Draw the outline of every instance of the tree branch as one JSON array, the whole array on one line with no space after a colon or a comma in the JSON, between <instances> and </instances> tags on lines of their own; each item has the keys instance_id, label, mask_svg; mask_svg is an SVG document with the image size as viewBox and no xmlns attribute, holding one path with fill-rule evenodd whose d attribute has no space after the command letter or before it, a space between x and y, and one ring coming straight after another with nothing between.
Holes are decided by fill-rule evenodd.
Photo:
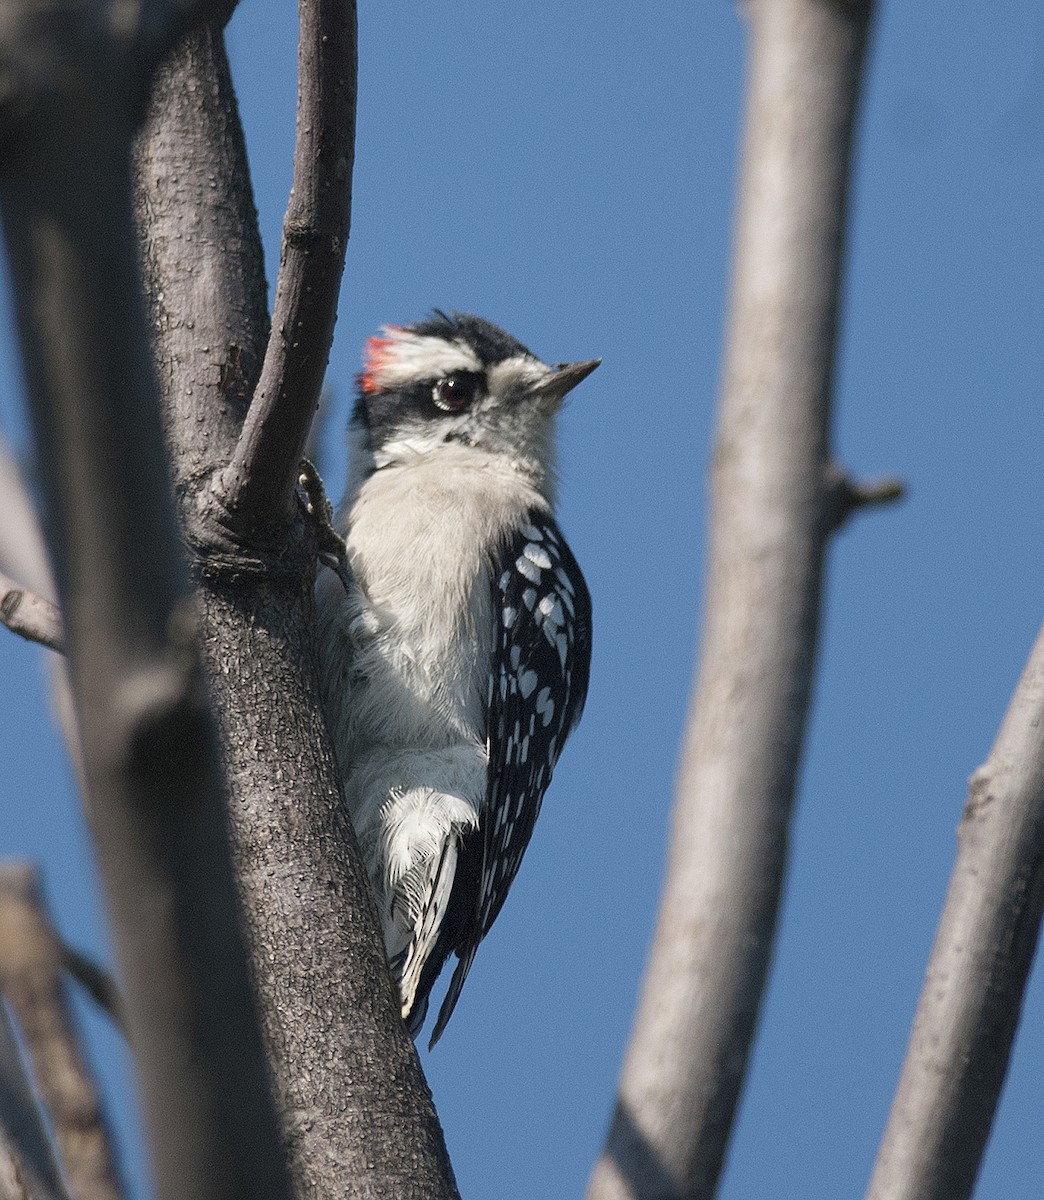
<instances>
[{"instance_id":1,"label":"tree branch","mask_svg":"<svg viewBox=\"0 0 1044 1200\"><path fill-rule=\"evenodd\" d=\"M247 528L291 519L294 511L293 484L319 398L331 346L350 223L351 181L354 152L357 56L355 0L300 0L299 86L293 187L285 219L272 327L261 375L235 453L222 481L228 510Z\"/></svg>"},{"instance_id":2,"label":"tree branch","mask_svg":"<svg viewBox=\"0 0 1044 1200\"><path fill-rule=\"evenodd\" d=\"M78 1200L120 1200L124 1193L117 1174L110 1138L96 1087L88 1069L62 983L59 941L44 910L36 871L25 863L0 866L0 988L16 1014L26 1045L41 1099L51 1121L69 1189Z\"/></svg>"},{"instance_id":3,"label":"tree branch","mask_svg":"<svg viewBox=\"0 0 1044 1200\"><path fill-rule=\"evenodd\" d=\"M591 1180L587 1200L671 1200L714 1195L736 1111L770 961L815 657L824 552L832 521L828 480L830 409L851 139L871 3L828 0L750 0L747 116L732 299L714 466L710 540L700 666L678 778L669 860L660 912L607 1143Z\"/></svg>"},{"instance_id":4,"label":"tree branch","mask_svg":"<svg viewBox=\"0 0 1044 1200\"><path fill-rule=\"evenodd\" d=\"M25 1066L10 1021L6 1004L0 995L0 1200L68 1200L60 1180L45 1127L32 1093Z\"/></svg>"},{"instance_id":5,"label":"tree branch","mask_svg":"<svg viewBox=\"0 0 1044 1200\"><path fill-rule=\"evenodd\" d=\"M60 612L54 605L0 573L0 620L8 629L22 637L59 652L64 652L64 630Z\"/></svg>"},{"instance_id":6,"label":"tree branch","mask_svg":"<svg viewBox=\"0 0 1044 1200\"><path fill-rule=\"evenodd\" d=\"M958 834L959 849L917 1009L904 1065L867 1194L869 1200L965 1200L972 1194L1007 1068L1044 911L1044 631L1042 627L986 763L973 774Z\"/></svg>"},{"instance_id":7,"label":"tree branch","mask_svg":"<svg viewBox=\"0 0 1044 1200\"><path fill-rule=\"evenodd\" d=\"M195 557L197 602L208 687L220 725L235 864L264 1033L295 1193L313 1200L340 1200L346 1189L369 1188L368 1194L439 1200L457 1195L430 1092L400 1016L366 875L347 820L320 703L313 638L313 590L316 548L311 526L298 516L275 531L241 528L224 537L226 513L211 482L233 455L268 336L260 248L234 99L220 34L211 29L185 42L161 71L139 147L140 216L152 305L157 360L163 382L176 488Z\"/></svg>"},{"instance_id":8,"label":"tree branch","mask_svg":"<svg viewBox=\"0 0 1044 1200\"><path fill-rule=\"evenodd\" d=\"M22 472L6 444L0 438L0 511L5 515L0 524L0 570L11 575L39 596L54 596L55 588L48 554L39 521ZM48 667L56 719L65 736L68 752L78 776L82 780L82 758L66 660L48 655ZM59 611L54 607L59 624L56 630L51 624L50 632L57 634L53 648L64 652L64 632Z\"/></svg>"},{"instance_id":9,"label":"tree branch","mask_svg":"<svg viewBox=\"0 0 1044 1200\"><path fill-rule=\"evenodd\" d=\"M49 7L44 21L34 0L8 0L0 9L0 34L15 83L26 91L10 110L22 119L6 130L0 200L60 599L67 623L68 647L89 791L88 814L105 884L156 1170L157 1192L162 1199L222 1200L245 1195L283 1199L288 1193L237 917L224 814L218 746L202 690L186 607L187 582L169 490L156 386L142 307L129 188L133 78L107 24L95 20L97 8L70 1Z\"/></svg>"}]
</instances>

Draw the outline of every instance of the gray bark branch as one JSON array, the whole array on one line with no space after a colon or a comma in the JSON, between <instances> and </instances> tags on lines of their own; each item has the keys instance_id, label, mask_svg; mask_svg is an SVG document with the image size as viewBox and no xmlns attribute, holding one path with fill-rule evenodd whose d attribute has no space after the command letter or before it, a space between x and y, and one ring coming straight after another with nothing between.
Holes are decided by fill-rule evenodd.
<instances>
[{"instance_id":1,"label":"gray bark branch","mask_svg":"<svg viewBox=\"0 0 1044 1200\"><path fill-rule=\"evenodd\" d=\"M816 0L751 0L747 114L732 297L713 472L710 541L699 674L679 771L667 874L657 925L608 1139L589 1186L588 1200L708 1200L717 1188L754 1034L772 949L814 664L825 546L837 516L829 466L830 406L852 131L871 4Z\"/></svg>"},{"instance_id":2,"label":"gray bark branch","mask_svg":"<svg viewBox=\"0 0 1044 1200\"><path fill-rule=\"evenodd\" d=\"M299 84L293 188L285 217L272 327L258 385L231 463L223 479L225 500L233 515L248 526L291 518L294 502L293 485L318 402L332 341L350 222L351 183L354 154L357 58L355 5L347 0L300 0Z\"/></svg>"},{"instance_id":3,"label":"gray bark branch","mask_svg":"<svg viewBox=\"0 0 1044 1200\"><path fill-rule=\"evenodd\" d=\"M41 19L35 2L10 0L0 8L0 35L23 92L4 140L0 198L59 596L66 621L73 690L80 719L90 825L96 845L121 969L159 1196L173 1198L283 1197L288 1194L240 936L223 810L218 748L202 690L186 607L187 581L169 492L157 393L143 314L129 189L133 91L140 81L94 5L58 4Z\"/></svg>"},{"instance_id":4,"label":"gray bark branch","mask_svg":"<svg viewBox=\"0 0 1044 1200\"><path fill-rule=\"evenodd\" d=\"M1005 1076L1044 911L1044 632L1042 628L986 762L973 774L958 834L958 853L913 1025L905 1062L868 1191L867 1200L964 1200L972 1194Z\"/></svg>"},{"instance_id":5,"label":"gray bark branch","mask_svg":"<svg viewBox=\"0 0 1044 1200\"><path fill-rule=\"evenodd\" d=\"M60 1180L45 1127L34 1097L5 1003L0 996L0 1200L68 1200Z\"/></svg>"},{"instance_id":6,"label":"gray bark branch","mask_svg":"<svg viewBox=\"0 0 1044 1200\"><path fill-rule=\"evenodd\" d=\"M93 1082L63 986L60 943L45 912L36 871L24 863L0 866L0 988L16 1016L28 1051L40 1097L50 1118L67 1183L76 1200L121 1200L124 1192L118 1176L109 1133L96 1086Z\"/></svg>"},{"instance_id":7,"label":"gray bark branch","mask_svg":"<svg viewBox=\"0 0 1044 1200\"><path fill-rule=\"evenodd\" d=\"M0 511L5 515L0 524L0 568L47 603L46 598L56 593L48 553L36 511L23 474L6 444L0 438ZM66 661L61 657L47 656L56 718L64 734L69 754L78 775L82 780L82 765L76 721ZM51 647L64 653L64 624L55 605L54 613L60 624L56 629L48 616L45 626L60 644Z\"/></svg>"},{"instance_id":8,"label":"gray bark branch","mask_svg":"<svg viewBox=\"0 0 1044 1200\"><path fill-rule=\"evenodd\" d=\"M0 622L17 635L56 651L64 652L64 631L60 613L56 606L0 573Z\"/></svg>"},{"instance_id":9,"label":"gray bark branch","mask_svg":"<svg viewBox=\"0 0 1044 1200\"><path fill-rule=\"evenodd\" d=\"M160 72L138 151L139 215L154 322L156 357L164 387L177 494L190 536L207 677L223 742L233 850L260 1013L296 1196L336 1200L354 1188L364 1195L440 1200L457 1195L442 1135L415 1052L402 1024L365 875L343 807L320 704L312 637L312 594L316 549L313 530L294 508L282 525L228 528L227 466L238 444L249 397L255 393L268 334L260 248L236 107L220 35L213 29L186 42ZM308 353L325 355L325 325L320 321Z\"/></svg>"}]
</instances>

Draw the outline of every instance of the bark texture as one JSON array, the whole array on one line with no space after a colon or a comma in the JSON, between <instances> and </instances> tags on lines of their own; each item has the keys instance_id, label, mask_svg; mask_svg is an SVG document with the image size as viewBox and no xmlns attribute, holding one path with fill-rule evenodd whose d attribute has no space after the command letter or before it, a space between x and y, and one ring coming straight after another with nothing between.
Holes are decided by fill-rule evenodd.
<instances>
[{"instance_id":1,"label":"bark texture","mask_svg":"<svg viewBox=\"0 0 1044 1200\"><path fill-rule=\"evenodd\" d=\"M159 1196L166 1198L284 1197L285 1178L239 929L214 728L202 692L188 606L188 584L169 493L157 391L142 308L130 190L132 98L142 85L125 27L110 26L97 6L12 0L0 8L0 39L13 65L0 195L59 599L65 618L73 691L80 722L89 819L98 855L123 982Z\"/></svg>"},{"instance_id":2,"label":"bark texture","mask_svg":"<svg viewBox=\"0 0 1044 1200\"><path fill-rule=\"evenodd\" d=\"M262 249L241 126L220 28L208 27L190 36L161 68L155 80L149 112L136 144L136 196L146 294L176 494L190 538L198 522L197 505L211 475L225 465L237 440L263 360L269 329Z\"/></svg>"},{"instance_id":3,"label":"bark texture","mask_svg":"<svg viewBox=\"0 0 1044 1200\"><path fill-rule=\"evenodd\" d=\"M277 353L269 343L260 250L235 103L220 34L211 29L190 40L161 73L138 148L139 208L160 375L164 383L177 494L190 541L206 672L224 749L233 851L260 1013L296 1196L446 1198L457 1194L431 1097L400 1016L365 876L343 808L320 704L311 634L316 535L282 491L241 485L258 476L251 446L270 456L280 446L271 439L273 405L284 392L279 360L318 391L333 317L318 322L320 329L276 329ZM297 433L282 439L282 460L272 468L286 489L297 472ZM301 228L290 219L290 291L301 278ZM269 364L264 392L256 391L263 361ZM347 189L344 161L330 173ZM328 304L337 296L324 260ZM286 345L292 332L311 347Z\"/></svg>"},{"instance_id":4,"label":"bark texture","mask_svg":"<svg viewBox=\"0 0 1044 1200\"><path fill-rule=\"evenodd\" d=\"M987 761L974 773L958 833L959 849L916 1014L900 1080L867 1194L868 1200L964 1200L972 1194L1004 1080L1044 911L1044 632L1043 628L1024 670Z\"/></svg>"},{"instance_id":5,"label":"bark texture","mask_svg":"<svg viewBox=\"0 0 1044 1200\"><path fill-rule=\"evenodd\" d=\"M273 1067L288 1156L297 1196L329 1200L345 1195L417 1200L456 1194L437 1118L413 1045L405 1035L368 885L352 850L353 837L338 791L327 735L316 703L317 681L311 635L311 590L292 578L279 589L204 575L201 588L205 653L223 733L229 783L233 840L265 1035Z\"/></svg>"},{"instance_id":6,"label":"bark texture","mask_svg":"<svg viewBox=\"0 0 1044 1200\"><path fill-rule=\"evenodd\" d=\"M830 408L850 150L870 4L806 0L751 0L748 97L733 288L713 472L710 541L699 674L678 777L668 869L658 922L608 1140L591 1180L587 1200L707 1200L716 1190L741 1089L768 969L786 860L788 833L812 680L826 542L838 518L837 477L829 466Z\"/></svg>"}]
</instances>

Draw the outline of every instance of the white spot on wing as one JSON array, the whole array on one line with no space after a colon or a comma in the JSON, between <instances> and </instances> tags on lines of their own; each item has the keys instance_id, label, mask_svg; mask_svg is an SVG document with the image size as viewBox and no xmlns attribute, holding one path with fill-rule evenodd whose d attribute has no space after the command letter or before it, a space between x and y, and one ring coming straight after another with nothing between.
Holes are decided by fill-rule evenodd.
<instances>
[{"instance_id":1,"label":"white spot on wing","mask_svg":"<svg viewBox=\"0 0 1044 1200\"><path fill-rule=\"evenodd\" d=\"M550 570L552 567L552 560L544 549L538 545L530 542L523 549L523 556L539 568L543 570Z\"/></svg>"},{"instance_id":2,"label":"white spot on wing","mask_svg":"<svg viewBox=\"0 0 1044 1200\"><path fill-rule=\"evenodd\" d=\"M561 604L557 596L552 593L544 596L540 601L538 606L539 610L548 620L556 625L564 625L564 615Z\"/></svg>"},{"instance_id":3,"label":"white spot on wing","mask_svg":"<svg viewBox=\"0 0 1044 1200\"><path fill-rule=\"evenodd\" d=\"M532 670L526 670L519 676L518 683L519 689L523 697L527 699L537 687L538 679L536 673Z\"/></svg>"},{"instance_id":4,"label":"white spot on wing","mask_svg":"<svg viewBox=\"0 0 1044 1200\"><path fill-rule=\"evenodd\" d=\"M518 557L515 564L519 572L528 580L533 583L539 583L541 579L541 568L523 554Z\"/></svg>"}]
</instances>

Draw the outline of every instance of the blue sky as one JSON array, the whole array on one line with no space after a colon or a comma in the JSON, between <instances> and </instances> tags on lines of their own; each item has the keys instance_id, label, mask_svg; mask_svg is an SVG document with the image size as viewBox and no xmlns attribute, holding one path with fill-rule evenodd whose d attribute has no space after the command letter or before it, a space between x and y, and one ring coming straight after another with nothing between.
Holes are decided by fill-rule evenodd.
<instances>
[{"instance_id":1,"label":"blue sky","mask_svg":"<svg viewBox=\"0 0 1044 1200\"><path fill-rule=\"evenodd\" d=\"M538 1L528 5L360 1L361 87L353 227L329 387L343 426L363 338L384 322L417 319L434 305L482 313L553 361L603 356L604 364L573 396L562 425L562 523L587 574L595 604L595 661L587 714L560 764L523 869L438 1050L422 1056L465 1198L578 1197L603 1134L656 905L677 743L689 694L700 603L706 477L719 368L743 74L743 23L726 0L646 6ZM869 62L856 171L834 434L839 459L856 474L901 473L910 485L906 502L854 520L831 549L821 652L775 968L721 1197L823 1200L862 1194L886 1115L952 860L967 776L983 760L1044 612L1044 501L1040 478L1044 433L1044 12L1036 0L997 0L989 6L894 0L882 4ZM0 743L9 795L0 809L0 853L38 858L59 923L70 939L104 954L102 926L68 767L52 733L40 652L0 636ZM229 34L273 283L292 156L295 16L290 0L245 0ZM983 1200L1039 1195L1044 1163L1039 1082L1044 1068L1044 978L1035 973L978 1195ZM0 391L5 428L21 439L16 376L4 342ZM117 1039L88 1015L94 1052L112 1083L120 1056ZM125 1100L113 1100L139 1196L143 1171ZM331 493L340 492L345 461L338 434L321 451Z\"/></svg>"}]
</instances>

